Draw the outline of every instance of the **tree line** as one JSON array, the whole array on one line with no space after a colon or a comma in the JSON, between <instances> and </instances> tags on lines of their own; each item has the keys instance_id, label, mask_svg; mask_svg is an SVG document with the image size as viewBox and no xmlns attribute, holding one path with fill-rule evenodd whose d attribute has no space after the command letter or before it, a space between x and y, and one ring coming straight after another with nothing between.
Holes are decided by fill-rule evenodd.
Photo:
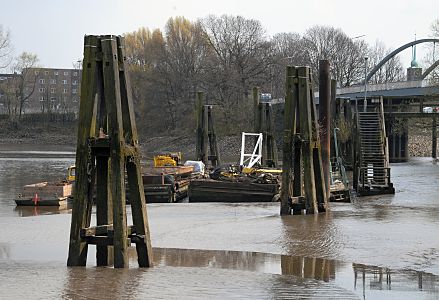
<instances>
[{"instance_id":1,"label":"tree line","mask_svg":"<svg viewBox=\"0 0 439 300\"><path fill-rule=\"evenodd\" d=\"M126 52L137 115L141 130L149 135L160 134L171 131L175 133L192 133L194 126L194 100L196 91L204 91L207 103L213 105L219 134L235 134L243 130L251 130L253 104L250 91L255 86L259 86L262 93L270 93L273 98L283 98L285 93L285 70L287 65L307 65L312 68L314 82L317 83L319 59L328 59L331 63L331 74L341 88L357 84L364 80L365 62L364 57L368 57L369 70L391 51L381 41L370 45L360 37L349 37L343 30L329 26L315 25L309 28L302 34L295 32L285 32L269 36L260 21L239 16L224 15L220 16L210 15L195 21L191 21L183 17L170 18L162 30L142 27L135 31L124 34L126 45ZM23 104L35 90L35 79L27 70L37 66L38 59L35 54L25 52L14 58L9 33L0 26L0 71L8 67L20 76L14 79L15 83L8 87L0 82L0 91L6 99L11 115L21 115ZM394 57L371 78L370 83L378 83L405 80L405 71L399 57ZM432 36L439 36L439 19L432 24ZM436 50L433 48L428 58L431 62ZM437 73L432 72L431 78L437 77Z\"/></svg>"},{"instance_id":2,"label":"tree line","mask_svg":"<svg viewBox=\"0 0 439 300\"><path fill-rule=\"evenodd\" d=\"M0 23L0 72L2 72L9 69L10 73L8 74L3 74L3 76L0 80L0 95L3 108L10 117L22 115L25 101L31 97L35 90L36 76L31 72L31 68L37 67L38 61L37 55L29 52L23 52L15 57L11 40L11 36L9 31L3 29L3 27Z\"/></svg>"},{"instance_id":3,"label":"tree line","mask_svg":"<svg viewBox=\"0 0 439 300\"><path fill-rule=\"evenodd\" d=\"M302 34L292 32L278 33L270 38L259 20L249 19L239 16L224 15L220 16L211 15L196 21L191 21L183 17L169 18L163 30L143 28L125 34L127 60L129 64L134 97L140 122L149 128L151 133L193 128L193 115L194 99L196 91L204 91L208 103L213 105L220 124L219 131L223 133L234 133L251 128L252 103L249 99L252 87L259 86L262 92L271 94L274 99L284 97L285 71L287 65L307 65L312 68L315 82L318 76L318 63L320 59L330 59L332 76L337 81L339 86L344 87L359 83L364 79L365 62L364 58L368 56L370 65L377 63L390 52L383 43L377 42L373 45L368 45L363 39L350 37L339 28L316 25L311 27ZM403 80L406 74L399 58L395 57L370 80L375 83Z\"/></svg>"}]
</instances>

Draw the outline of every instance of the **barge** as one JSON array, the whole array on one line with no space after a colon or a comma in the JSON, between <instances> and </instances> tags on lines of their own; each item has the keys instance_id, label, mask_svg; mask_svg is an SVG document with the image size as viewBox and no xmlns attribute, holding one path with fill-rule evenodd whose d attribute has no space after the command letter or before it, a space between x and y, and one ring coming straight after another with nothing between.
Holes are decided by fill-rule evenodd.
<instances>
[{"instance_id":1,"label":"barge","mask_svg":"<svg viewBox=\"0 0 439 300\"><path fill-rule=\"evenodd\" d=\"M64 181L60 182L44 182L26 185L23 188L23 192L19 194L14 200L17 206L66 206L69 201L72 194L73 183Z\"/></svg>"}]
</instances>

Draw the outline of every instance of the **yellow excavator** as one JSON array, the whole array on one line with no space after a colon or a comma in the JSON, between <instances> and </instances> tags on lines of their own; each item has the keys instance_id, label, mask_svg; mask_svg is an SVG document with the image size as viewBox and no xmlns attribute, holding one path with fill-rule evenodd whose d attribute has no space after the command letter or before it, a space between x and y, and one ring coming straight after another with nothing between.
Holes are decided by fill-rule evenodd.
<instances>
[{"instance_id":1,"label":"yellow excavator","mask_svg":"<svg viewBox=\"0 0 439 300\"><path fill-rule=\"evenodd\" d=\"M182 157L181 152L170 152L168 153L164 153L154 156L154 167L175 166L179 165L180 162ZM66 179L69 182L74 182L75 180L75 172L76 168L75 165L73 165L68 167Z\"/></svg>"},{"instance_id":2,"label":"yellow excavator","mask_svg":"<svg viewBox=\"0 0 439 300\"><path fill-rule=\"evenodd\" d=\"M66 180L69 182L74 182L75 180L75 172L76 168L75 165L71 165L73 166L68 167L67 171L67 175Z\"/></svg>"},{"instance_id":3,"label":"yellow excavator","mask_svg":"<svg viewBox=\"0 0 439 300\"><path fill-rule=\"evenodd\" d=\"M168 153L164 153L154 156L154 167L174 166L178 166L180 162L182 157L181 152L170 152Z\"/></svg>"}]
</instances>

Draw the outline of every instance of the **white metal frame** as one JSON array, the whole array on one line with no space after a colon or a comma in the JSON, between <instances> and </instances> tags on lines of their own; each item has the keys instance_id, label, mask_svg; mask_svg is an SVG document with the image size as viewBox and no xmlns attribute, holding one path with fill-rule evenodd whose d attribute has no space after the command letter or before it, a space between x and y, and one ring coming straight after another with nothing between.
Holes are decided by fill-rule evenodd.
<instances>
[{"instance_id":1,"label":"white metal frame","mask_svg":"<svg viewBox=\"0 0 439 300\"><path fill-rule=\"evenodd\" d=\"M261 164L262 158L262 146L263 134L261 133L248 133L242 132L242 143L241 147L240 166L251 168L257 163ZM252 137L257 136L258 138L256 142L252 153L250 154L245 153L245 149L246 139L247 135Z\"/></svg>"}]
</instances>

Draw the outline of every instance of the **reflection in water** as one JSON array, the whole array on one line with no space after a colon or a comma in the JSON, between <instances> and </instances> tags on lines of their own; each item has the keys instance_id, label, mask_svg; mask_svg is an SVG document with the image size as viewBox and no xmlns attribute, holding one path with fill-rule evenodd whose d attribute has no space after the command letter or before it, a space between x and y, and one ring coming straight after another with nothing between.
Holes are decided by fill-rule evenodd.
<instances>
[{"instance_id":1,"label":"reflection in water","mask_svg":"<svg viewBox=\"0 0 439 300\"><path fill-rule=\"evenodd\" d=\"M326 256L339 257L338 253L343 246L343 240L340 239L340 233L337 224L333 222L333 216L331 212L322 214L303 216L304 217L290 216L285 216L281 217L283 227L282 236L283 247L288 254L294 255L316 257ZM321 250L324 252L322 256Z\"/></svg>"},{"instance_id":2,"label":"reflection in water","mask_svg":"<svg viewBox=\"0 0 439 300\"><path fill-rule=\"evenodd\" d=\"M68 268L63 288L61 292L62 298L73 299L91 298L96 299L120 298L127 299L135 298L142 299L266 299L356 299L355 294L332 284L290 276L283 276L276 274L260 272L248 272L247 266L254 270L260 268L251 262L257 261L262 262L264 254L260 253L247 253L224 251L209 251L170 249L161 249L155 248L156 267L144 269L135 268L125 269L115 269L104 267L85 268L81 267ZM230 266L226 262L230 260ZM135 262L135 258L130 262Z\"/></svg>"},{"instance_id":3,"label":"reflection in water","mask_svg":"<svg viewBox=\"0 0 439 300\"><path fill-rule=\"evenodd\" d=\"M289 256L282 255L281 260L282 274L287 275L294 275L302 278L306 278L320 280L327 282L335 279L335 261L326 259L316 258Z\"/></svg>"},{"instance_id":4,"label":"reflection in water","mask_svg":"<svg viewBox=\"0 0 439 300\"><path fill-rule=\"evenodd\" d=\"M318 258L299 256L280 255L254 252L207 250L176 249L154 248L154 262L156 266L188 267L229 269L286 275L292 275L299 278L310 279L337 284L353 291L361 292L365 299L366 290L385 290L417 292L427 291L439 297L439 276L427 273L410 270L392 270L380 267L346 263L340 261ZM135 251L131 251L132 262L136 262ZM358 286L361 279L361 289Z\"/></svg>"},{"instance_id":5,"label":"reflection in water","mask_svg":"<svg viewBox=\"0 0 439 300\"><path fill-rule=\"evenodd\" d=\"M436 297L439 297L439 276L428 273L411 270L395 271L385 268L360 264L355 264L354 262L353 267L355 280L354 286L357 290L359 283L357 282L361 280L361 288L364 296L367 290L408 291L425 291L436 294Z\"/></svg>"},{"instance_id":6,"label":"reflection in water","mask_svg":"<svg viewBox=\"0 0 439 300\"><path fill-rule=\"evenodd\" d=\"M63 298L70 299L90 299L88 298L103 299L114 298L115 295L123 295L123 298L128 299L133 298L138 290L142 275L142 271L130 269L89 268L77 267L67 267L66 286L63 292Z\"/></svg>"},{"instance_id":7,"label":"reflection in water","mask_svg":"<svg viewBox=\"0 0 439 300\"><path fill-rule=\"evenodd\" d=\"M17 206L14 208L14 212L16 212L18 216L23 217L38 216L42 215L63 214L67 214L71 213L72 204L67 204L66 205L56 206Z\"/></svg>"}]
</instances>

